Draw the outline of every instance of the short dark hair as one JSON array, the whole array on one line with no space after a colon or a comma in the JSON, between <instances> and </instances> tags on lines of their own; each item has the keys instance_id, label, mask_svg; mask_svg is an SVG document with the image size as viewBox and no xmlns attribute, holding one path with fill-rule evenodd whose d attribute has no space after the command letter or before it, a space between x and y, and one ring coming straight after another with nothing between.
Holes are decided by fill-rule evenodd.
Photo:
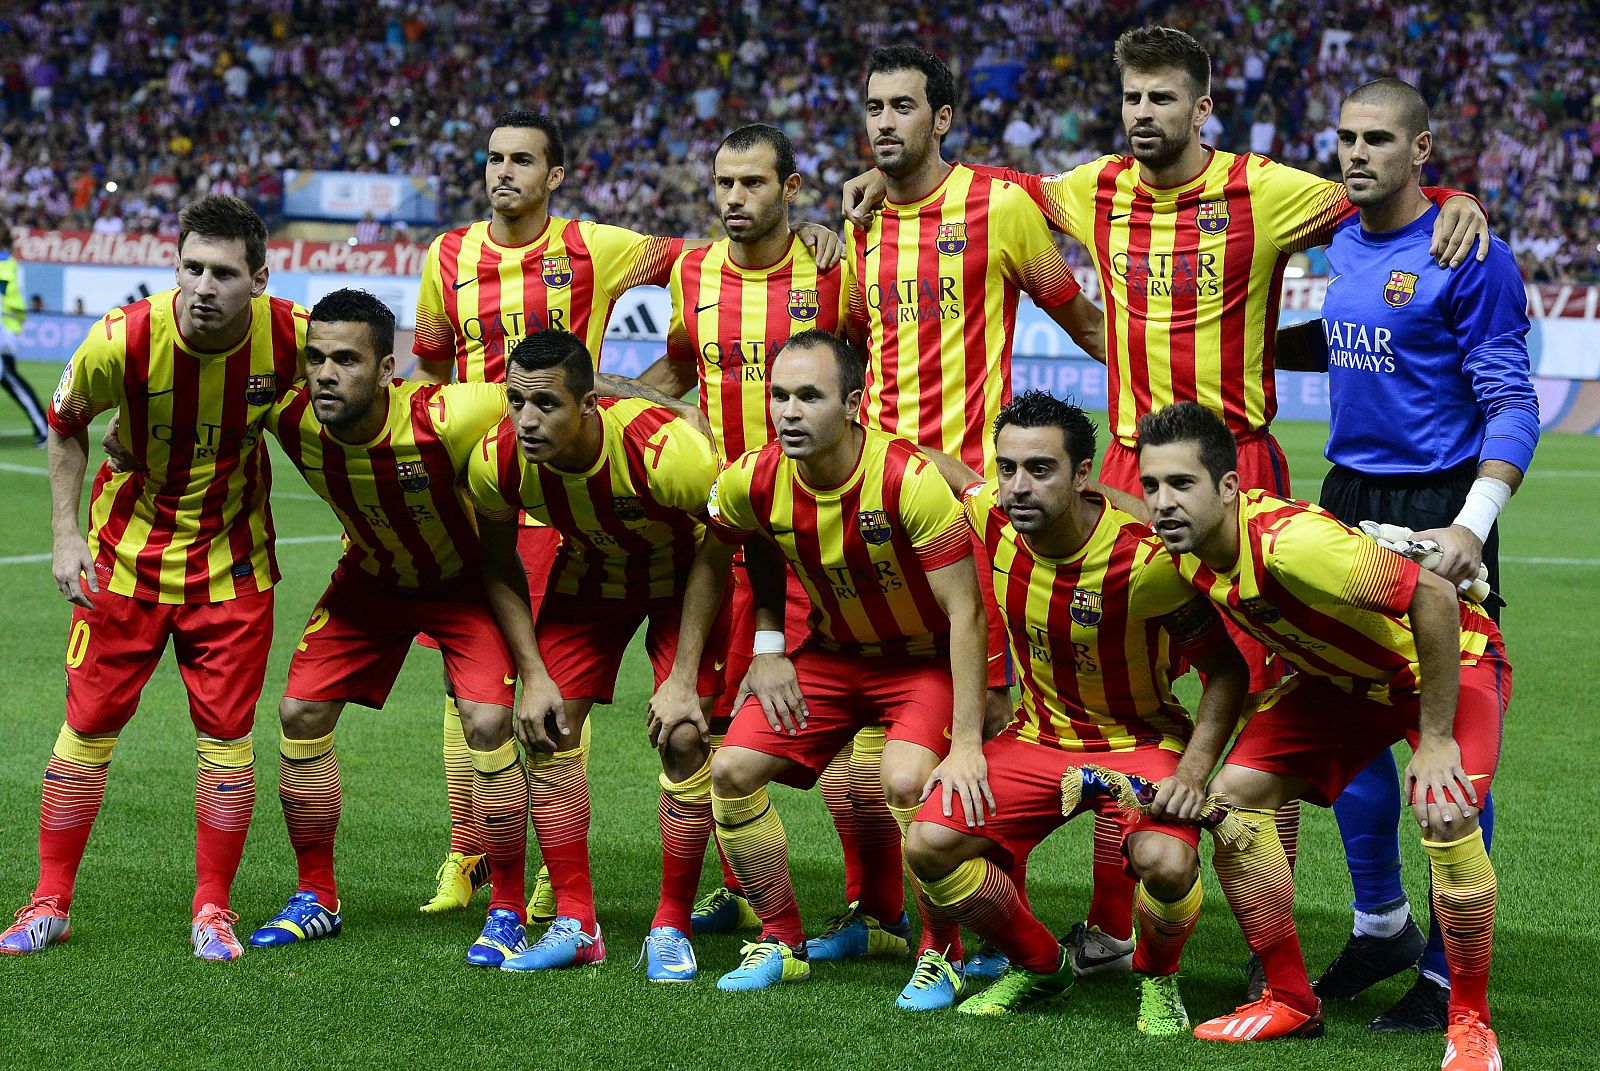
<instances>
[{"instance_id":1,"label":"short dark hair","mask_svg":"<svg viewBox=\"0 0 1600 1071\"><path fill-rule=\"evenodd\" d=\"M993 433L997 441L1000 431L1007 425L1026 429L1053 427L1061 431L1071 467L1075 470L1083 461L1096 455L1096 426L1077 405L1040 390L1029 390L1018 396L1001 409L994 422Z\"/></svg>"},{"instance_id":2,"label":"short dark hair","mask_svg":"<svg viewBox=\"0 0 1600 1071\"><path fill-rule=\"evenodd\" d=\"M547 167L564 166L565 160L564 138L560 127L555 120L546 114L526 109L511 109L500 114L496 119L491 130L503 128L521 128L538 130L544 134L547 142Z\"/></svg>"},{"instance_id":3,"label":"short dark hair","mask_svg":"<svg viewBox=\"0 0 1600 1071\"><path fill-rule=\"evenodd\" d=\"M935 114L944 106L955 107L956 91L954 79L948 67L937 55L913 45L896 45L873 50L868 60L867 79L878 73L892 73L905 70L919 70L925 77L925 92L931 109Z\"/></svg>"},{"instance_id":4,"label":"short dark hair","mask_svg":"<svg viewBox=\"0 0 1600 1071\"><path fill-rule=\"evenodd\" d=\"M1238 466L1236 442L1232 433L1222 419L1193 400L1173 404L1144 415L1137 422L1137 453L1141 454L1145 447L1163 446L1183 442L1197 443L1201 462L1216 486L1227 472L1236 471Z\"/></svg>"},{"instance_id":5,"label":"short dark hair","mask_svg":"<svg viewBox=\"0 0 1600 1071\"><path fill-rule=\"evenodd\" d=\"M1430 117L1428 104L1419 90L1409 83L1391 75L1370 80L1357 86L1346 95L1344 103L1392 104L1398 106L1401 120L1411 138L1429 129Z\"/></svg>"},{"instance_id":6,"label":"short dark hair","mask_svg":"<svg viewBox=\"0 0 1600 1071\"><path fill-rule=\"evenodd\" d=\"M1114 59L1119 71L1125 73L1130 70L1147 72L1171 67L1181 69L1189 79L1197 97L1209 96L1211 87L1211 57L1205 48L1191 35L1174 27L1147 25L1139 28L1126 31L1117 38L1114 47Z\"/></svg>"},{"instance_id":7,"label":"short dark hair","mask_svg":"<svg viewBox=\"0 0 1600 1071\"><path fill-rule=\"evenodd\" d=\"M244 201L230 195L210 195L192 202L180 212L178 247L180 254L188 236L194 234L207 238L227 240L238 239L244 242L246 263L252 274L266 265L267 229L259 214Z\"/></svg>"},{"instance_id":8,"label":"short dark hair","mask_svg":"<svg viewBox=\"0 0 1600 1071\"><path fill-rule=\"evenodd\" d=\"M855 348L845 339L821 329L809 329L792 335L773 353L772 360L790 349L820 347L829 350L835 358L841 390L841 399L848 398L851 394L864 389L865 381L864 363Z\"/></svg>"},{"instance_id":9,"label":"short dark hair","mask_svg":"<svg viewBox=\"0 0 1600 1071\"><path fill-rule=\"evenodd\" d=\"M726 148L736 152L744 152L763 144L767 145L773 150L779 184L798 171L796 156L791 140L780 130L768 124L755 123L743 126L729 133L719 145L713 156L713 167L716 155Z\"/></svg>"},{"instance_id":10,"label":"short dark hair","mask_svg":"<svg viewBox=\"0 0 1600 1071\"><path fill-rule=\"evenodd\" d=\"M364 323L368 328L376 354L379 359L394 353L395 315L383 302L365 289L345 288L326 293L312 308L309 319L313 322L332 323Z\"/></svg>"},{"instance_id":11,"label":"short dark hair","mask_svg":"<svg viewBox=\"0 0 1600 1071\"><path fill-rule=\"evenodd\" d=\"M510 352L507 363L507 373L513 366L527 372L562 368L567 389L576 397L581 398L595 389L594 363L583 340L571 332L559 329L543 329L525 336Z\"/></svg>"}]
</instances>

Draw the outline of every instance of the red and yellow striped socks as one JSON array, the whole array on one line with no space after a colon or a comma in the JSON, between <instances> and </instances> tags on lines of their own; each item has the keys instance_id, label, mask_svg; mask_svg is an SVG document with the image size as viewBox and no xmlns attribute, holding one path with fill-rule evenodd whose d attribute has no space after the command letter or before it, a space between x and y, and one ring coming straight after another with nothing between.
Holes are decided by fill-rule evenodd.
<instances>
[{"instance_id":1,"label":"red and yellow striped socks","mask_svg":"<svg viewBox=\"0 0 1600 1071\"><path fill-rule=\"evenodd\" d=\"M693 902L713 822L712 817L710 759L701 769L681 782L673 782L664 773L660 775L661 791L658 810L662 844L662 875L660 899L651 927L670 926L688 935Z\"/></svg>"},{"instance_id":2,"label":"red and yellow striped socks","mask_svg":"<svg viewBox=\"0 0 1600 1071\"><path fill-rule=\"evenodd\" d=\"M197 913L206 903L228 908L231 885L240 864L255 802L254 756L252 739L247 736L241 739L226 741L205 737L197 737L196 828L196 888L192 909Z\"/></svg>"},{"instance_id":3,"label":"red and yellow striped socks","mask_svg":"<svg viewBox=\"0 0 1600 1071\"><path fill-rule=\"evenodd\" d=\"M63 912L69 908L77 874L89 836L103 801L109 764L117 740L115 736L85 737L63 724L44 773L39 832L40 873L35 897L56 896Z\"/></svg>"},{"instance_id":4,"label":"red and yellow striped socks","mask_svg":"<svg viewBox=\"0 0 1600 1071\"><path fill-rule=\"evenodd\" d=\"M514 741L509 740L491 751L468 750L472 768L472 816L475 827L482 831L492 886L489 908L513 911L525 921L526 892L525 888L528 800L529 796L527 778Z\"/></svg>"},{"instance_id":5,"label":"red and yellow striped socks","mask_svg":"<svg viewBox=\"0 0 1600 1071\"><path fill-rule=\"evenodd\" d=\"M1061 964L1061 949L1053 935L1025 906L1014 884L1002 869L987 859L980 857L965 862L943 878L922 883L924 894L929 902L960 924L966 926L1003 951L1014 965L1026 970L1041 973L1056 971Z\"/></svg>"},{"instance_id":6,"label":"red and yellow striped socks","mask_svg":"<svg viewBox=\"0 0 1600 1071\"><path fill-rule=\"evenodd\" d=\"M315 893L319 903L331 911L337 909L339 903L334 873L334 844L341 811L342 792L333 732L318 738L301 741L283 737L280 742L280 779L279 794L291 844L296 854L299 890Z\"/></svg>"},{"instance_id":7,"label":"red and yellow striped socks","mask_svg":"<svg viewBox=\"0 0 1600 1071\"><path fill-rule=\"evenodd\" d=\"M851 797L851 773L852 745L846 745L824 769L818 780L817 786L831 818L842 848L847 902L859 901L861 893L862 867L861 854L857 831L855 809Z\"/></svg>"},{"instance_id":8,"label":"red and yellow striped socks","mask_svg":"<svg viewBox=\"0 0 1600 1071\"><path fill-rule=\"evenodd\" d=\"M719 839L714 837L720 864L722 870L724 887L737 894L742 895L738 887L737 880L723 850ZM712 756L723 746L726 734L713 733L709 738L709 742Z\"/></svg>"},{"instance_id":9,"label":"red and yellow striped socks","mask_svg":"<svg viewBox=\"0 0 1600 1071\"><path fill-rule=\"evenodd\" d=\"M1216 841L1213 864L1217 877L1249 948L1261 958L1269 986L1276 997L1300 1012L1314 1013L1319 1003L1311 988L1293 917L1294 876L1279 838L1273 810L1237 808L1234 814L1254 831L1249 847L1242 850Z\"/></svg>"},{"instance_id":10,"label":"red and yellow striped socks","mask_svg":"<svg viewBox=\"0 0 1600 1071\"><path fill-rule=\"evenodd\" d=\"M1121 941L1129 940L1132 935L1136 882L1126 873L1120 829L1114 821L1096 813L1093 820L1092 893L1086 920L1088 926L1097 927L1108 936Z\"/></svg>"},{"instance_id":11,"label":"red and yellow striped socks","mask_svg":"<svg viewBox=\"0 0 1600 1071\"><path fill-rule=\"evenodd\" d=\"M1191 889L1177 901L1169 903L1156 898L1142 882L1138 884L1135 901L1139 937L1135 947L1133 971L1147 975L1167 975L1178 971L1182 949L1192 933L1200 913L1203 897L1202 885L1198 875Z\"/></svg>"},{"instance_id":12,"label":"red and yellow striped socks","mask_svg":"<svg viewBox=\"0 0 1600 1071\"><path fill-rule=\"evenodd\" d=\"M797 946L805 941L800 915L789 873L786 833L764 787L749 796L729 798L718 796L713 787L711 802L718 838L744 894L762 921L764 935Z\"/></svg>"},{"instance_id":13,"label":"red and yellow striped socks","mask_svg":"<svg viewBox=\"0 0 1600 1071\"><path fill-rule=\"evenodd\" d=\"M589 727L585 721L578 747L552 754L531 752L526 757L531 819L544 863L548 869L560 916L576 918L586 932L594 933L596 918L588 845L591 816L590 800L585 767L589 748Z\"/></svg>"},{"instance_id":14,"label":"red and yellow striped socks","mask_svg":"<svg viewBox=\"0 0 1600 1071\"><path fill-rule=\"evenodd\" d=\"M1422 841L1430 861L1432 908L1441 925L1451 982L1449 1004L1450 1014L1474 1011L1485 1024L1490 1022L1487 987L1492 951L1497 891L1497 881L1479 830L1454 842Z\"/></svg>"},{"instance_id":15,"label":"red and yellow striped socks","mask_svg":"<svg viewBox=\"0 0 1600 1071\"><path fill-rule=\"evenodd\" d=\"M469 748L465 738L458 706L454 697L447 695L444 704L443 729L443 755L450 822L450 852L466 855L485 855L484 833L474 820L473 801L474 769Z\"/></svg>"},{"instance_id":16,"label":"red and yellow striped socks","mask_svg":"<svg viewBox=\"0 0 1600 1071\"><path fill-rule=\"evenodd\" d=\"M903 867L904 880L910 882L921 922L921 934L917 954L930 950L939 951L955 962L964 958L959 921L939 903L935 903L909 867ZM902 808L888 805L903 839L921 808L920 804ZM899 872L895 872L894 879L903 901L903 882ZM903 907L888 918L876 915L881 921L892 923L898 919ZM897 850L896 860L902 855Z\"/></svg>"}]
</instances>

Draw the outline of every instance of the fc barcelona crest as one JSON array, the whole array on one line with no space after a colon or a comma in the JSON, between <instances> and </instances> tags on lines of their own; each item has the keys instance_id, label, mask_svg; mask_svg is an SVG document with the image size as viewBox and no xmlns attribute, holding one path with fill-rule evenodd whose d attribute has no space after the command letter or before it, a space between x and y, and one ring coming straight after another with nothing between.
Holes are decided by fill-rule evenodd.
<instances>
[{"instance_id":1,"label":"fc barcelona crest","mask_svg":"<svg viewBox=\"0 0 1600 1071\"><path fill-rule=\"evenodd\" d=\"M643 520L647 514L644 503L640 496L617 496L612 501L612 508L617 517L625 522L633 522Z\"/></svg>"},{"instance_id":2,"label":"fc barcelona crest","mask_svg":"<svg viewBox=\"0 0 1600 1071\"><path fill-rule=\"evenodd\" d=\"M943 223L938 226L936 237L936 246L941 255L954 256L961 254L967 246L966 224L962 222L956 223Z\"/></svg>"},{"instance_id":3,"label":"fc barcelona crest","mask_svg":"<svg viewBox=\"0 0 1600 1071\"><path fill-rule=\"evenodd\" d=\"M892 528L886 511L876 510L861 512L858 517L858 528L863 539L868 543L876 546L888 543L892 536Z\"/></svg>"},{"instance_id":4,"label":"fc barcelona crest","mask_svg":"<svg viewBox=\"0 0 1600 1071\"><path fill-rule=\"evenodd\" d=\"M818 314L819 307L818 292L814 289L796 289L789 292L787 310L792 319L807 322L814 320Z\"/></svg>"},{"instance_id":5,"label":"fc barcelona crest","mask_svg":"<svg viewBox=\"0 0 1600 1071\"><path fill-rule=\"evenodd\" d=\"M572 278L572 270L570 257L566 256L542 257L542 278L546 285L555 288L563 288L569 285Z\"/></svg>"},{"instance_id":6,"label":"fc barcelona crest","mask_svg":"<svg viewBox=\"0 0 1600 1071\"><path fill-rule=\"evenodd\" d=\"M245 397L248 405L263 405L271 403L277 395L276 375L271 373L248 376L245 391Z\"/></svg>"},{"instance_id":7,"label":"fc barcelona crest","mask_svg":"<svg viewBox=\"0 0 1600 1071\"><path fill-rule=\"evenodd\" d=\"M1203 232L1209 234L1217 234L1226 230L1230 221L1227 200L1211 200L1198 203L1195 220L1197 227Z\"/></svg>"},{"instance_id":8,"label":"fc barcelona crest","mask_svg":"<svg viewBox=\"0 0 1600 1071\"><path fill-rule=\"evenodd\" d=\"M419 460L398 462L396 466L396 479L403 491L413 493L423 491L430 485L430 478L423 463Z\"/></svg>"},{"instance_id":9,"label":"fc barcelona crest","mask_svg":"<svg viewBox=\"0 0 1600 1071\"><path fill-rule=\"evenodd\" d=\"M1069 612L1073 621L1084 627L1096 627L1101 620L1103 615L1103 601L1101 593L1082 589L1074 589Z\"/></svg>"},{"instance_id":10,"label":"fc barcelona crest","mask_svg":"<svg viewBox=\"0 0 1600 1071\"><path fill-rule=\"evenodd\" d=\"M1384 297L1387 303L1396 308L1405 306L1414 297L1417 282L1419 278L1418 274L1396 270L1391 272L1384 291Z\"/></svg>"},{"instance_id":11,"label":"fc barcelona crest","mask_svg":"<svg viewBox=\"0 0 1600 1071\"><path fill-rule=\"evenodd\" d=\"M1241 605L1252 617L1265 624L1271 624L1281 620L1282 615L1267 599L1260 597L1241 599Z\"/></svg>"}]
</instances>

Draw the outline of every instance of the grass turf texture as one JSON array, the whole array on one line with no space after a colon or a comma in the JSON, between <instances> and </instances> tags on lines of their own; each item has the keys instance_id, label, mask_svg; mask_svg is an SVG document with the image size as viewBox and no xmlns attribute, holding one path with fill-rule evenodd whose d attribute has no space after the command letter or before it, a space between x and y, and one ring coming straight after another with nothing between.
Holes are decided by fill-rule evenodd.
<instances>
[{"instance_id":1,"label":"grass turf texture","mask_svg":"<svg viewBox=\"0 0 1600 1071\"><path fill-rule=\"evenodd\" d=\"M1244 1047L1143 1039L1133 1031L1137 992L1127 977L1081 983L1065 1005L1011 1022L974 1021L954 1014L910 1015L892 1007L912 963L817 964L808 983L752 996L717 992L713 980L736 963L740 937L697 939L702 978L691 986L653 986L631 967L654 907L659 873L655 761L642 728L651 680L641 651L629 657L614 707L596 709L591 782L594 805L593 865L610 957L605 966L534 976L474 971L462 959L483 921L484 895L462 914L419 915L446 845L438 655L415 650L385 712L350 707L338 732L345 798L338 859L347 928L341 938L282 950L251 950L235 965L197 962L187 947L193 840L193 732L171 658L158 670L116 752L107 799L80 876L69 944L33 957L0 959L0 1066L11 1068L230 1066L252 1067L587 1066L729 1067L858 1066L1152 1067L1381 1069L1437 1067L1442 1038L1384 1038L1363 1029L1409 982L1397 978L1350 1004L1329 1006L1327 1039ZM1600 549L1586 536L1600 524L1600 439L1550 436L1504 524L1506 624L1517 684L1497 786L1500 822L1494 854L1501 891L1492 997L1507 1059L1518 1068L1586 1065L1600 940L1584 902L1600 876L1591 818L1600 800L1590 775L1600 736L1592 711L1594 648L1588 624L1600 582ZM33 884L40 775L62 716L61 661L68 617L45 561L0 563L6 599L7 695L0 713L0 909L21 905ZM293 861L276 796L276 705L296 636L337 556L332 515L278 458L275 516L284 543L273 654L258 718L258 810L233 898L242 937L276 912L294 887ZM1341 947L1348 928L1348 882L1331 813L1308 807L1301 842L1297 915L1314 974ZM44 452L33 449L13 410L0 407L0 544L11 557L49 551ZM1184 997L1196 1021L1232 1008L1242 992L1243 942L1207 867L1205 912L1185 956ZM838 847L819 797L777 788L802 909L812 930L842 906ZM1041 847L1029 871L1032 901L1060 933L1082 915L1088 898L1089 822L1077 822ZM1316 496L1325 427L1285 424L1277 429L1292 461L1298 495ZM1409 819L1401 835L1413 904L1425 903L1425 864ZM57 370L41 365L26 369L46 392ZM1538 557L1590 559L1583 565L1519 562ZM717 880L712 857L702 887Z\"/></svg>"}]
</instances>

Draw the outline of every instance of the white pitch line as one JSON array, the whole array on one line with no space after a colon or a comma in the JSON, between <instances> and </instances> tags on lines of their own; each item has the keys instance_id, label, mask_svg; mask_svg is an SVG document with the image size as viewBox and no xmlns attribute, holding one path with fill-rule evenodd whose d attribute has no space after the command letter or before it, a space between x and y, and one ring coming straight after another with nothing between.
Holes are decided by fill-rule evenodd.
<instances>
[{"instance_id":1,"label":"white pitch line","mask_svg":"<svg viewBox=\"0 0 1600 1071\"><path fill-rule=\"evenodd\" d=\"M0 471L12 472L33 475L48 476L48 470L42 467L28 466L5 462L0 462Z\"/></svg>"},{"instance_id":2,"label":"white pitch line","mask_svg":"<svg viewBox=\"0 0 1600 1071\"><path fill-rule=\"evenodd\" d=\"M278 546L307 544L338 541L340 537L336 535L313 535L315 536L281 537L275 541ZM53 556L49 553L0 557L0 566L7 565L33 564L50 561Z\"/></svg>"},{"instance_id":3,"label":"white pitch line","mask_svg":"<svg viewBox=\"0 0 1600 1071\"><path fill-rule=\"evenodd\" d=\"M1509 563L1572 566L1587 567L1600 567L1600 559L1590 558L1542 557L1524 557L1502 556L1500 560Z\"/></svg>"}]
</instances>

